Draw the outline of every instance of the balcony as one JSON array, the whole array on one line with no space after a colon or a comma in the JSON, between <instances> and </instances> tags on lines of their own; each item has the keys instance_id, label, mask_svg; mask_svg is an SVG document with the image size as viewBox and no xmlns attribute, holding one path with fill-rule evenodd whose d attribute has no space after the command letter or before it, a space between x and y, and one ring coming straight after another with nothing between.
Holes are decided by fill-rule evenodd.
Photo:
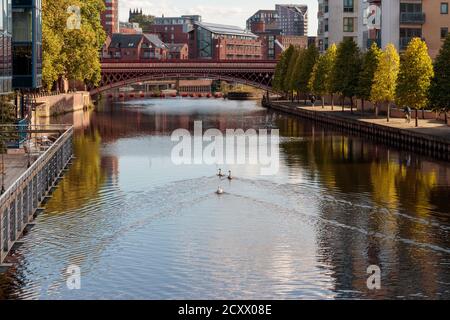
<instances>
[{"instance_id":1,"label":"balcony","mask_svg":"<svg viewBox=\"0 0 450 320\"><path fill-rule=\"evenodd\" d=\"M400 13L400 23L403 24L424 24L425 22L425 13L421 12L404 12Z\"/></svg>"}]
</instances>

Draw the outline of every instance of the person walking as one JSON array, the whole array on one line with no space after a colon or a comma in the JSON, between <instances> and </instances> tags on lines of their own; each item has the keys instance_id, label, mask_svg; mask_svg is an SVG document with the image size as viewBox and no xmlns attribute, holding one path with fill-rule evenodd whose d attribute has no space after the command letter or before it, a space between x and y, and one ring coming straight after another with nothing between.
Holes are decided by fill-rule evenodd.
<instances>
[{"instance_id":1,"label":"person walking","mask_svg":"<svg viewBox=\"0 0 450 320\"><path fill-rule=\"evenodd\" d=\"M406 123L410 123L411 121L411 108L408 106L407 105L404 109L404 111L406 119Z\"/></svg>"}]
</instances>

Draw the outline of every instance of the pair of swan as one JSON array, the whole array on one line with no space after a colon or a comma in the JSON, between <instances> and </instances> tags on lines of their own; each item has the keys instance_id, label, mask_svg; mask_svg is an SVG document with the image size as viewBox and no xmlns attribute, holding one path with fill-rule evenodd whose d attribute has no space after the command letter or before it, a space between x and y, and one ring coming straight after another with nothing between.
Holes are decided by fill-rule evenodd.
<instances>
[{"instance_id":1,"label":"pair of swan","mask_svg":"<svg viewBox=\"0 0 450 320\"><path fill-rule=\"evenodd\" d=\"M222 169L219 169L219 171L217 175L220 179L221 178L225 177L225 174L222 173ZM219 186L217 191L215 192L219 195L223 194L224 192L224 190ZM233 177L231 173L231 170L229 170L229 173L227 179L231 181L232 179L233 181Z\"/></svg>"}]
</instances>

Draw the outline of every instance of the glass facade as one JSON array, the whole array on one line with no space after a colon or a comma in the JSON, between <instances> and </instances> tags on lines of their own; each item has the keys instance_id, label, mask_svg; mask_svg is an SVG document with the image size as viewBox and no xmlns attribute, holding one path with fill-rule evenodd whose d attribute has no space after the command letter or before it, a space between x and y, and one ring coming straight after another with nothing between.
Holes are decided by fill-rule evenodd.
<instances>
[{"instance_id":1,"label":"glass facade","mask_svg":"<svg viewBox=\"0 0 450 320\"><path fill-rule=\"evenodd\" d=\"M12 10L13 32L12 40L13 54L13 88L24 89L35 89L42 86L42 25L41 0L12 0Z\"/></svg>"},{"instance_id":2,"label":"glass facade","mask_svg":"<svg viewBox=\"0 0 450 320\"><path fill-rule=\"evenodd\" d=\"M0 94L6 94L12 92L12 5L11 0L0 0L0 11L1 9L0 18Z\"/></svg>"},{"instance_id":3,"label":"glass facade","mask_svg":"<svg viewBox=\"0 0 450 320\"><path fill-rule=\"evenodd\" d=\"M199 56L201 58L213 58L213 47L212 34L210 31L200 27L198 28L197 39L197 44Z\"/></svg>"}]
</instances>

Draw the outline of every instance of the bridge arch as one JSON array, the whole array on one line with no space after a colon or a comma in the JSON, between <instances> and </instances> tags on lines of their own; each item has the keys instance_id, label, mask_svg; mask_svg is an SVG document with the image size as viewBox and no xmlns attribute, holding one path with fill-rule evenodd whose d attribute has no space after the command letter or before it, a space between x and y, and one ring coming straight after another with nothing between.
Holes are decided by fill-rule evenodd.
<instances>
[{"instance_id":1,"label":"bridge arch","mask_svg":"<svg viewBox=\"0 0 450 320\"><path fill-rule=\"evenodd\" d=\"M214 80L221 80L231 82L235 82L251 86L260 89L268 91L272 91L272 83L276 62L254 61L237 62L229 61L225 62L189 62L169 63L165 62L153 63L106 63L102 64L102 79L99 87L91 89L91 94L98 94L113 89L141 82L153 80L204 78Z\"/></svg>"}]
</instances>

